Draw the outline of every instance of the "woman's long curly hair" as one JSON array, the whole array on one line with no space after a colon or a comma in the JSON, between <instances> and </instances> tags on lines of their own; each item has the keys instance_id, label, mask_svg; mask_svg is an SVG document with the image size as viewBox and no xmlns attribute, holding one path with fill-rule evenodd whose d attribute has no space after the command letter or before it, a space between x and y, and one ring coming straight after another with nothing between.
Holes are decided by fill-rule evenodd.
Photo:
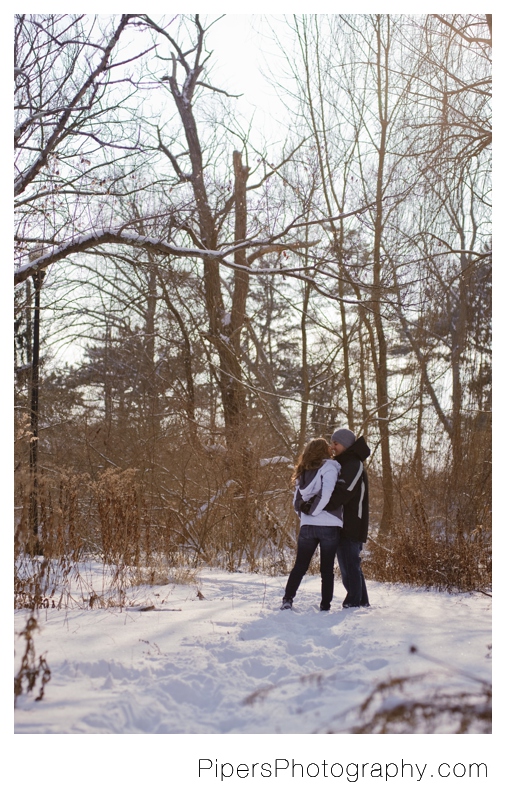
<instances>
[{"instance_id":1,"label":"woman's long curly hair","mask_svg":"<svg viewBox=\"0 0 506 800\"><path fill-rule=\"evenodd\" d=\"M324 438L317 438L309 441L306 445L302 453L298 458L292 478L292 482L295 483L304 470L318 469L322 466L323 461L330 458L329 447L328 441Z\"/></svg>"}]
</instances>

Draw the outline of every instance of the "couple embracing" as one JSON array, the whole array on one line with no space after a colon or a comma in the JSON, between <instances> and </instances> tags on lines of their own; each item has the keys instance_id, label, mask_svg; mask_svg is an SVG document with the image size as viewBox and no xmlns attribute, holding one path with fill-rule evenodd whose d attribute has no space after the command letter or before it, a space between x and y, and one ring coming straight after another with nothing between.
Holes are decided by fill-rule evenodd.
<instances>
[{"instance_id":1,"label":"couple embracing","mask_svg":"<svg viewBox=\"0 0 506 800\"><path fill-rule=\"evenodd\" d=\"M342 581L347 594L343 602L343 608L351 608L369 606L369 602L366 585L361 566L360 554L368 532L368 481L363 462L371 454L363 436L357 439L352 431L343 428L333 432L330 444L323 438L313 439L307 444L296 465L293 478L295 486L294 497L294 508L300 518L301 526L298 540L296 560L287 582L281 608L290 609L300 584L308 568L316 548L320 545L320 564L322 597L320 607L321 611L329 611L333 596L334 584L334 562L337 555Z\"/></svg>"}]
</instances>

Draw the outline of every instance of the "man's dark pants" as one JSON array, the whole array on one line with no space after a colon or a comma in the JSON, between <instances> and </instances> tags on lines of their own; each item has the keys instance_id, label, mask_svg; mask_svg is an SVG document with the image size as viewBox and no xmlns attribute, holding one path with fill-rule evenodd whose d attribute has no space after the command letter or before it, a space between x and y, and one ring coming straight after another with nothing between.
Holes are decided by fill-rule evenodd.
<instances>
[{"instance_id":1,"label":"man's dark pants","mask_svg":"<svg viewBox=\"0 0 506 800\"><path fill-rule=\"evenodd\" d=\"M337 547L337 558L341 574L342 582L347 592L347 594L343 602L343 607L348 607L369 606L369 601L365 580L362 572L360 554L363 546L361 542L354 542L341 535Z\"/></svg>"},{"instance_id":2,"label":"man's dark pants","mask_svg":"<svg viewBox=\"0 0 506 800\"><path fill-rule=\"evenodd\" d=\"M307 571L316 548L320 545L320 564L322 595L321 605L325 608L330 606L333 597L334 581L334 562L341 528L337 526L323 526L303 525L300 530L295 564L289 576L284 595L287 598L293 599L302 580Z\"/></svg>"}]
</instances>

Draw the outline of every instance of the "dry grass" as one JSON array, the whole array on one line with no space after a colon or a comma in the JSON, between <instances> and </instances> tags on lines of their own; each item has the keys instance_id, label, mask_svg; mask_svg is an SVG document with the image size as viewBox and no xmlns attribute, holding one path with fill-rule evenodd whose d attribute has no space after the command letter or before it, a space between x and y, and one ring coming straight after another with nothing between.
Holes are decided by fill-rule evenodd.
<instances>
[{"instance_id":1,"label":"dry grass","mask_svg":"<svg viewBox=\"0 0 506 800\"><path fill-rule=\"evenodd\" d=\"M364 571L368 577L381 581L405 583L450 591L491 591L492 541L490 470L484 454L476 451L477 467L466 461L457 475L451 472L451 465L442 465L441 470L430 473L423 478L415 478L408 470L398 478L395 522L389 536L380 538L373 530L367 545L367 554L364 560ZM480 470L480 457L484 464Z\"/></svg>"},{"instance_id":2,"label":"dry grass","mask_svg":"<svg viewBox=\"0 0 506 800\"><path fill-rule=\"evenodd\" d=\"M479 528L459 536L443 536L427 532L422 535L415 530L405 529L396 530L385 545L371 536L367 546L367 555L364 559L364 574L372 579L387 582L399 582L447 591L489 591L491 584L491 535Z\"/></svg>"},{"instance_id":3,"label":"dry grass","mask_svg":"<svg viewBox=\"0 0 506 800\"><path fill-rule=\"evenodd\" d=\"M359 710L361 722L351 728L348 732L356 734L430 734L443 732L457 734L490 734L492 718L492 693L490 684L484 683L475 688L464 689L458 692L446 692L438 689L429 694L418 686L428 677L424 674L415 676L391 679L378 684L362 704ZM417 692L424 697L413 698L413 694ZM329 729L327 733L337 732Z\"/></svg>"},{"instance_id":4,"label":"dry grass","mask_svg":"<svg viewBox=\"0 0 506 800\"><path fill-rule=\"evenodd\" d=\"M45 687L51 677L51 672L44 655L36 657L34 644L33 635L38 626L37 620L32 612L27 621L24 630L18 635L25 640L25 649L21 661L20 667L14 679L14 702L15 706L19 696L24 693L31 693L39 684L39 692L35 700L39 701L43 699Z\"/></svg>"},{"instance_id":5,"label":"dry grass","mask_svg":"<svg viewBox=\"0 0 506 800\"><path fill-rule=\"evenodd\" d=\"M293 562L296 539L288 471L284 464L252 469L246 485L232 479L224 458L197 464L191 461L176 465L171 481L166 472L158 475L158 483L135 470L106 469L93 481L87 473L79 475L68 469L45 473L39 485L39 535L47 567L35 587L36 563L30 554L30 532L27 509L29 476L17 475L17 501L18 513L15 542L16 562L15 587L17 607L33 607L41 602L64 604L62 592L57 596L55 586L64 586L75 575L78 564L91 557L110 567L114 574L112 581L117 590L117 603L130 583L158 584L174 579L188 581L203 564L233 571L240 569L271 574L288 574ZM459 591L491 590L491 542L489 516L484 510L480 522L472 530L457 526L447 515L444 525L433 495L427 494L430 502L409 487L404 489L405 507L396 517L396 527L387 539L371 534L364 556L364 573L371 579ZM318 558L314 558L309 572L318 571Z\"/></svg>"},{"instance_id":6,"label":"dry grass","mask_svg":"<svg viewBox=\"0 0 506 800\"><path fill-rule=\"evenodd\" d=\"M359 706L347 711L345 715L336 714L334 721L323 729L313 730L318 734L429 734L440 733L463 734L491 734L492 692L490 683L455 669L429 655L421 655L425 660L436 663L439 668L437 672L395 677L378 682ZM328 684L339 678L339 670L330 673L316 672L295 679L282 680L256 690L243 700L244 705L251 706L262 702L272 693L291 685L308 683L324 693ZM462 688L450 691L437 687L444 681L440 668L462 679ZM359 721L350 725L350 718ZM413 646L411 652L420 654Z\"/></svg>"}]
</instances>

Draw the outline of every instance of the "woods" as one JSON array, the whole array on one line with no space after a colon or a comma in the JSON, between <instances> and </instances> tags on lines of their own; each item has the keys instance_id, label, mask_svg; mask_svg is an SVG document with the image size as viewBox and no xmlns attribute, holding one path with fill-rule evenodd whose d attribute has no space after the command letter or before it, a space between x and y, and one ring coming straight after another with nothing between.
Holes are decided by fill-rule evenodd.
<instances>
[{"instance_id":1,"label":"woods","mask_svg":"<svg viewBox=\"0 0 506 800\"><path fill-rule=\"evenodd\" d=\"M363 568L374 578L465 590L488 588L490 581L491 430L491 18L487 15L310 15L289 17L256 35L257 46L277 55L270 81L278 96L278 116L269 132L237 113L237 98L214 78L220 52L210 52L210 34L222 20L193 16L157 17L36 14L15 16L15 460L16 554L23 564L45 557L38 596L30 589L33 573L17 570L16 592L25 604L49 595L54 560L76 563L83 554L143 570L153 581L163 569L200 565L286 573L294 544L295 518L291 509L290 468L305 442L345 425L370 444L372 534Z\"/></svg>"}]
</instances>

